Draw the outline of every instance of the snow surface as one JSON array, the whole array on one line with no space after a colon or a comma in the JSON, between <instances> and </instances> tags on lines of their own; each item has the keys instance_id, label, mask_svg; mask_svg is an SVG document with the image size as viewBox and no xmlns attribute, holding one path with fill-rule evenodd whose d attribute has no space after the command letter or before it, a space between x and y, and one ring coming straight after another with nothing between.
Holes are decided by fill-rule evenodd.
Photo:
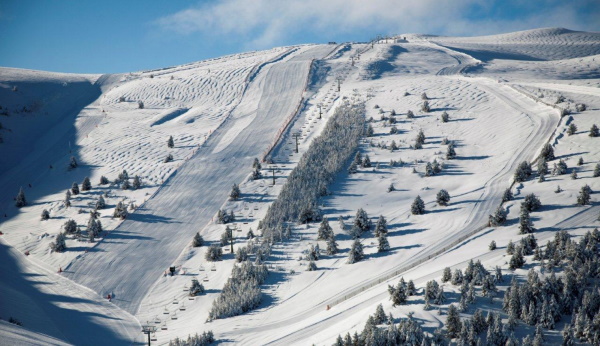
<instances>
[{"instance_id":1,"label":"snow surface","mask_svg":"<svg viewBox=\"0 0 600 346\"><path fill-rule=\"evenodd\" d=\"M445 317L422 309L423 302L416 300L407 306L391 307L386 284L395 284L401 275L418 285L440 276L443 267L464 268L469 259L481 259L486 267L506 266L505 245L517 239L518 206L525 194L536 193L544 207L532 215L540 245L562 228L577 236L599 225L600 206L594 193L592 206L575 206L576 195L583 184L600 191L600 180L590 177L600 158L599 139L586 136L592 123L600 124L599 34L556 29L542 29L501 35L461 38L401 34L408 42L394 43L295 46L237 55L164 69L109 76L80 76L0 68L0 105L11 112L2 121L0 154L10 154L0 167L0 212L7 214L1 222L0 266L8 279L0 284L1 303L0 318L17 317L29 331L18 332L2 327L0 333L21 340L39 332L72 344L128 344L145 340L138 328L147 321L168 328L155 333L158 344L210 329L223 342L246 344L331 344L338 334L360 329L379 303L400 319L413 310L427 332L441 326ZM198 231L211 243L218 240L225 227L211 221L219 207L236 213L236 247L245 245L248 228L254 229L312 139L318 136L336 106L345 99L366 101L368 119L372 117L375 136L361 142L361 153L369 155L374 168L361 168L357 174L341 173L320 203L337 236L342 253L317 260L318 271L308 272L301 253L316 241L317 224L294 226L292 240L276 245L268 263L271 273L264 287L265 298L259 309L241 316L207 322L208 309L230 274L234 257L226 251L223 262L205 263L204 248L190 248L191 237ZM519 162L534 160L546 142L554 144L556 156L576 168L580 179L573 180L567 175L551 177L539 184L536 179L512 186L516 199L507 203L510 221L504 227L486 228L488 215L497 208ZM390 253L377 254L376 239L369 234L363 240L367 260L351 265L345 263L351 239L336 223L341 215L349 226L357 209L364 208L374 222L379 214L388 218ZM71 217L84 227L91 204L100 193L108 193L106 210L101 211L105 234L93 244L68 240L68 251L60 255L46 250L63 223ZM122 191L115 185L97 186L101 174L112 180L124 169L143 178L143 189ZM247 181L253 158L262 158L269 150L276 166L274 187L268 165L263 166L263 180ZM72 208L62 207L63 192L75 181L79 183L90 175L94 189L74 197ZM121 200L138 207L124 223L111 218L113 207ZM206 286L208 293L189 301L184 290L195 276ZM440 176L423 177L425 164L435 158L445 166ZM417 216L409 214L410 204L418 194L425 200L428 213ZM11 203L20 185L24 187L30 205L18 211ZM456 142L457 160L445 160L444 137ZM380 117L395 109L398 133L394 135ZM561 118L557 107L574 109L575 103L586 103L588 110ZM435 195L443 187L453 197L447 207L436 206ZM232 184L239 182L243 197L238 201L226 201ZM427 137L423 150L410 149L420 128ZM422 91L430 97L431 113L420 112ZM65 168L71 153L83 164L71 172ZM580 132L568 137L566 133L568 123L575 122ZM38 221L43 208L51 210L51 220ZM170 265L178 267L175 277L162 275ZM396 152L375 146L397 142ZM175 149L166 148L168 135L175 137ZM567 102L553 105L558 94L566 96ZM300 133L298 155L295 151L294 133ZM443 110L451 117L447 124L439 120ZM496 240L499 250L488 251L490 240ZM391 159L405 162L400 167L389 167ZM416 113L414 120L405 117L408 109ZM115 297L111 303L102 298L109 292ZM162 163L169 152L176 161ZM459 289L445 284L446 293ZM386 192L392 182L398 191ZM137 109L137 101L144 101L144 109ZM585 165L574 164L581 155ZM553 193L558 183L564 192Z\"/></svg>"}]
</instances>

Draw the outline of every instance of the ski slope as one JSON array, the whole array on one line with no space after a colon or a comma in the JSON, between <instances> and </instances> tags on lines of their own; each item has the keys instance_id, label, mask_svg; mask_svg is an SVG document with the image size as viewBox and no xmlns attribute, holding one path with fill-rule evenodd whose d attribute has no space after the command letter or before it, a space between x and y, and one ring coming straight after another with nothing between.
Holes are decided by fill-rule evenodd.
<instances>
[{"instance_id":1,"label":"ski slope","mask_svg":"<svg viewBox=\"0 0 600 346\"><path fill-rule=\"evenodd\" d=\"M312 59L325 57L333 48L327 46L308 47L293 55L289 59L267 66L253 82L262 86L257 88L250 86L241 103L227 120L210 138L159 190L156 195L121 224L102 242L95 247L94 252L83 255L70 265L65 271L67 277L100 293L111 292L114 297L113 302L130 313L135 313L152 284L172 263L197 231L201 231L216 213L231 189L232 184L241 182L249 173L252 161L255 157L259 157L271 140L271 135L282 126L282 122L295 108L294 100L299 100L303 91Z\"/></svg>"},{"instance_id":2,"label":"ski slope","mask_svg":"<svg viewBox=\"0 0 600 346\"><path fill-rule=\"evenodd\" d=\"M590 175L600 158L600 144L585 133L598 118L600 106L598 52L598 35L551 28L500 35L462 38L409 34L406 42L391 43L295 46L237 55L158 70L111 76L52 76L55 89L67 78L83 83L82 95L91 98L66 115L58 128L64 135L49 138L13 169L0 175L1 186L16 192L15 186L24 185L30 205L18 211L11 206L13 193L0 197L9 216L1 220L3 271L11 271L9 283L0 285L3 295L16 296L15 304L0 304L0 318L13 314L29 328L68 343L85 344L86 330L94 329L99 344L126 344L143 339L138 324L156 320L169 328L155 333L159 344L209 329L224 343L281 345L332 344L338 334L360 330L379 302L397 318L405 318L412 310L429 333L446 320L434 311L423 311L423 301L392 308L386 288L403 277L419 286L439 277L444 267L463 269L470 259L481 259L486 267L502 266L506 270L505 244L517 240L518 205L526 194L535 193L543 201L541 210L532 214L539 244L543 244L562 228L577 236L599 225L597 194L592 194L592 206L573 205L582 184L589 184L594 192L600 190L600 181ZM204 261L204 248L190 248L191 237L199 231L209 243L218 241L225 227L212 219L219 208L235 211L238 230L235 248L246 245L245 231L254 228L313 139L318 136L337 105L346 100L367 103L367 119L373 118L374 136L361 142L360 151L369 155L373 166L352 175L342 172L319 203L334 230L341 253L317 260L318 271L307 272L303 252L312 245L325 243L316 239L318 224L294 225L291 240L275 245L268 263L271 273L263 288L264 298L260 308L240 316L206 322L207 313L234 265L233 256L225 251L224 260L213 264ZM48 253L47 247L67 217L85 226L90 203L101 193L107 193L108 208L100 213L106 233L93 244L68 240L69 251L63 254ZM387 217L391 252L377 253L377 241L370 232L363 237L366 260L350 265L345 260L352 240L336 221L341 216L349 226L357 209L364 208L374 223L379 215ZM581 178L574 180L565 175L511 185L514 170L521 161L533 161L547 141ZM142 176L145 183L141 190L120 190L117 185L96 186L100 174L112 180L123 170ZM512 186L516 199L506 203L510 219L504 227L486 228L488 217L500 203L503 190ZM273 187L267 165L263 166L263 180L247 181L252 161L273 147L271 154L277 165ZM32 72L0 69L1 106L17 80L40 80ZM74 199L72 208L62 208L63 190L86 175L92 176L93 189ZM74 171L47 170L48 162L64 168L70 154L65 149L70 140L83 165ZM193 277L203 278L207 293L189 301L184 291ZM110 217L118 200L137 207L123 223ZM425 164L435 158L445 166L440 176L424 177ZM426 215L410 215L410 205L418 194L426 201ZM575 103L585 103L589 110L560 118L557 108L573 108ZM457 160L445 160L444 138L456 141ZM448 190L452 199L446 208L435 204L435 194L442 188ZM411 149L416 134L422 128L427 138L423 150ZM390 125L380 119L395 110L398 133L390 134ZM240 183L242 198L238 201L226 201L233 183ZM28 96L10 106L15 110L37 97L32 86ZM422 92L427 92L432 111L421 112ZM50 221L38 221L43 207L52 210ZM567 137L567 124L576 122L580 132ZM171 264L178 268L175 277L162 275ZM299 154L295 154L293 133L300 133ZM77 318L76 332L61 322ZM175 137L175 149L165 148L168 135ZM443 110L451 115L448 124L439 120ZM557 95L565 95L567 102L552 105ZM169 152L175 156L174 163L161 162ZM24 127L9 117L13 131ZM498 244L498 250L487 251L492 239ZM383 149L395 140L398 150ZM392 168L389 160L402 160L402 164ZM416 113L414 120L405 117L409 109ZM447 284L445 289L455 295L457 288ZM66 271L60 276L54 273L59 265ZM102 297L109 293L114 297L110 304ZM580 167L575 163L580 156L586 161ZM17 333L0 328L2 335ZM397 191L386 192L392 182ZM514 274L527 275L524 268ZM564 190L554 193L557 184Z\"/></svg>"}]
</instances>

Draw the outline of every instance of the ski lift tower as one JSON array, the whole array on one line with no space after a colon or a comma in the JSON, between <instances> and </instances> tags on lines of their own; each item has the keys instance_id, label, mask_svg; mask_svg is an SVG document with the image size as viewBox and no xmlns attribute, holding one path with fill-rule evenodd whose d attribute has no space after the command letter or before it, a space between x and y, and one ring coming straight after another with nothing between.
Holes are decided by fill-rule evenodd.
<instances>
[{"instance_id":1,"label":"ski lift tower","mask_svg":"<svg viewBox=\"0 0 600 346\"><path fill-rule=\"evenodd\" d=\"M147 321L145 325L142 325L142 332L148 336L148 346L152 345L151 344L151 334L156 332L156 326L152 325Z\"/></svg>"}]
</instances>

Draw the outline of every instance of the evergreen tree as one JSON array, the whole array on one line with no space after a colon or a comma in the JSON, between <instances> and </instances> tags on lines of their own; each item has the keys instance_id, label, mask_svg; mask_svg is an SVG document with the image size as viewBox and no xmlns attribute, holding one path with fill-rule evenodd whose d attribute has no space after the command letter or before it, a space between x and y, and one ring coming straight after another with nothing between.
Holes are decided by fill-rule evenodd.
<instances>
[{"instance_id":1,"label":"evergreen tree","mask_svg":"<svg viewBox=\"0 0 600 346\"><path fill-rule=\"evenodd\" d=\"M371 124L370 123L367 127L365 135L367 136L365 137L372 137L374 134L374 130Z\"/></svg>"},{"instance_id":2,"label":"evergreen tree","mask_svg":"<svg viewBox=\"0 0 600 346\"><path fill-rule=\"evenodd\" d=\"M74 182L72 185L71 189L71 193L74 195L78 195L80 191L77 183Z\"/></svg>"},{"instance_id":3,"label":"evergreen tree","mask_svg":"<svg viewBox=\"0 0 600 346\"><path fill-rule=\"evenodd\" d=\"M586 183L586 185L582 187L579 194L577 198L577 204L580 205L585 205L590 203L590 199L591 189Z\"/></svg>"},{"instance_id":4,"label":"evergreen tree","mask_svg":"<svg viewBox=\"0 0 600 346\"><path fill-rule=\"evenodd\" d=\"M251 227L247 233L247 239L254 239L255 236L253 231Z\"/></svg>"},{"instance_id":5,"label":"evergreen tree","mask_svg":"<svg viewBox=\"0 0 600 346\"><path fill-rule=\"evenodd\" d=\"M203 237L197 232L194 236L192 243L192 246L195 247L199 247L203 246L204 242Z\"/></svg>"},{"instance_id":6,"label":"evergreen tree","mask_svg":"<svg viewBox=\"0 0 600 346\"><path fill-rule=\"evenodd\" d=\"M431 110L431 108L428 101L424 101L421 107L421 111L425 113L429 113Z\"/></svg>"},{"instance_id":7,"label":"evergreen tree","mask_svg":"<svg viewBox=\"0 0 600 346\"><path fill-rule=\"evenodd\" d=\"M389 192L387 193L395 191L395 188L393 183L390 183L390 184L387 191Z\"/></svg>"},{"instance_id":8,"label":"evergreen tree","mask_svg":"<svg viewBox=\"0 0 600 346\"><path fill-rule=\"evenodd\" d=\"M441 120L443 123L447 123L449 120L449 116L447 112L445 110L441 115Z\"/></svg>"},{"instance_id":9,"label":"evergreen tree","mask_svg":"<svg viewBox=\"0 0 600 346\"><path fill-rule=\"evenodd\" d=\"M238 200L240 197L241 193L238 185L234 183L232 187L232 189L229 196L232 200Z\"/></svg>"},{"instance_id":10,"label":"evergreen tree","mask_svg":"<svg viewBox=\"0 0 600 346\"><path fill-rule=\"evenodd\" d=\"M372 167L372 165L370 159L368 155L365 155L365 156L362 162L361 166L364 168L368 168Z\"/></svg>"},{"instance_id":11,"label":"evergreen tree","mask_svg":"<svg viewBox=\"0 0 600 346\"><path fill-rule=\"evenodd\" d=\"M81 191L87 191L91 190L92 187L91 184L89 177L85 177L82 183L81 187Z\"/></svg>"},{"instance_id":12,"label":"evergreen tree","mask_svg":"<svg viewBox=\"0 0 600 346\"><path fill-rule=\"evenodd\" d=\"M445 267L443 271L443 272L442 276L441 281L445 283L446 282L450 281L452 276L451 270L449 267Z\"/></svg>"},{"instance_id":13,"label":"evergreen tree","mask_svg":"<svg viewBox=\"0 0 600 346\"><path fill-rule=\"evenodd\" d=\"M71 206L70 197L71 199L71 194L70 190L67 190L65 194L64 204L66 208L70 207Z\"/></svg>"},{"instance_id":14,"label":"evergreen tree","mask_svg":"<svg viewBox=\"0 0 600 346\"><path fill-rule=\"evenodd\" d=\"M360 207L357 211L356 216L354 221L354 225L359 228L362 232L368 231L369 230L371 226L371 222L368 217L368 214L361 208Z\"/></svg>"},{"instance_id":15,"label":"evergreen tree","mask_svg":"<svg viewBox=\"0 0 600 346\"><path fill-rule=\"evenodd\" d=\"M423 201L420 197L421 196L417 196L413 202L411 206L411 213L414 215L421 215L425 213L425 205Z\"/></svg>"},{"instance_id":16,"label":"evergreen tree","mask_svg":"<svg viewBox=\"0 0 600 346\"><path fill-rule=\"evenodd\" d=\"M77 231L77 224L74 220L70 219L64 223L63 226L64 232L67 234L75 234Z\"/></svg>"},{"instance_id":17,"label":"evergreen tree","mask_svg":"<svg viewBox=\"0 0 600 346\"><path fill-rule=\"evenodd\" d=\"M525 181L531 176L532 172L531 166L527 161L523 161L518 167L514 175L514 180L517 182L523 182Z\"/></svg>"},{"instance_id":18,"label":"evergreen tree","mask_svg":"<svg viewBox=\"0 0 600 346\"><path fill-rule=\"evenodd\" d=\"M387 238L387 233L383 233L383 232L379 234L378 239L378 251L379 253L386 252L390 250L390 245Z\"/></svg>"},{"instance_id":19,"label":"evergreen tree","mask_svg":"<svg viewBox=\"0 0 600 346\"><path fill-rule=\"evenodd\" d=\"M537 210L541 207L541 203L540 201L535 194L532 193L527 195L522 203L522 207L523 205L529 212Z\"/></svg>"},{"instance_id":20,"label":"evergreen tree","mask_svg":"<svg viewBox=\"0 0 600 346\"><path fill-rule=\"evenodd\" d=\"M376 308L375 312L373 316L376 324L382 324L386 321L387 317L383 308L382 304L379 304Z\"/></svg>"},{"instance_id":21,"label":"evergreen tree","mask_svg":"<svg viewBox=\"0 0 600 346\"><path fill-rule=\"evenodd\" d=\"M512 192L510 188L507 188L504 193L502 199L503 202L506 202L512 200L514 198Z\"/></svg>"},{"instance_id":22,"label":"evergreen tree","mask_svg":"<svg viewBox=\"0 0 600 346\"><path fill-rule=\"evenodd\" d=\"M550 161L555 159L554 150L551 144L548 143L544 145L541 152L540 157L546 160L546 161Z\"/></svg>"},{"instance_id":23,"label":"evergreen tree","mask_svg":"<svg viewBox=\"0 0 600 346\"><path fill-rule=\"evenodd\" d=\"M128 179L124 179L122 182L121 187L122 190L127 190L131 188L131 186Z\"/></svg>"},{"instance_id":24,"label":"evergreen tree","mask_svg":"<svg viewBox=\"0 0 600 346\"><path fill-rule=\"evenodd\" d=\"M354 174L358 172L357 164L354 162L352 162L348 170L349 175L350 174Z\"/></svg>"},{"instance_id":25,"label":"evergreen tree","mask_svg":"<svg viewBox=\"0 0 600 346\"><path fill-rule=\"evenodd\" d=\"M494 214L495 215L490 215L489 220L490 226L497 226L502 225L505 221L506 223L508 213L507 210L500 205L496 210Z\"/></svg>"},{"instance_id":26,"label":"evergreen tree","mask_svg":"<svg viewBox=\"0 0 600 346\"><path fill-rule=\"evenodd\" d=\"M121 219L125 219L128 215L127 207L120 201L119 201L113 212L113 217L119 218Z\"/></svg>"},{"instance_id":27,"label":"evergreen tree","mask_svg":"<svg viewBox=\"0 0 600 346\"><path fill-rule=\"evenodd\" d=\"M533 224L530 218L529 211L527 207L525 207L522 203L521 208L519 220L519 230L520 234L527 234L532 233L536 230L533 228Z\"/></svg>"},{"instance_id":28,"label":"evergreen tree","mask_svg":"<svg viewBox=\"0 0 600 346\"><path fill-rule=\"evenodd\" d=\"M519 247L512 256L509 262L509 268L510 270L514 270L523 266L525 262L521 249Z\"/></svg>"},{"instance_id":29,"label":"evergreen tree","mask_svg":"<svg viewBox=\"0 0 600 346\"><path fill-rule=\"evenodd\" d=\"M253 163L252 168L255 169L261 170L262 168L262 166L258 158L254 158L254 159Z\"/></svg>"},{"instance_id":30,"label":"evergreen tree","mask_svg":"<svg viewBox=\"0 0 600 346\"><path fill-rule=\"evenodd\" d=\"M574 346L575 344L575 338L573 329L570 324L565 324L564 328L562 332L563 340L561 344L563 346Z\"/></svg>"},{"instance_id":31,"label":"evergreen tree","mask_svg":"<svg viewBox=\"0 0 600 346\"><path fill-rule=\"evenodd\" d=\"M450 201L450 196L448 192L446 190L442 189L437 193L436 200L439 205L443 206L447 206L449 201Z\"/></svg>"},{"instance_id":32,"label":"evergreen tree","mask_svg":"<svg viewBox=\"0 0 600 346\"><path fill-rule=\"evenodd\" d=\"M557 175L559 175L566 174L568 170L568 167L565 161L561 159L560 158L559 162L554 164L553 170L552 174L556 176Z\"/></svg>"},{"instance_id":33,"label":"evergreen tree","mask_svg":"<svg viewBox=\"0 0 600 346\"><path fill-rule=\"evenodd\" d=\"M96 209L100 210L105 208L106 206L106 204L103 196L101 195L100 195L96 202L95 207Z\"/></svg>"},{"instance_id":34,"label":"evergreen tree","mask_svg":"<svg viewBox=\"0 0 600 346\"><path fill-rule=\"evenodd\" d=\"M454 145L452 142L448 144L446 155L446 159L449 160L456 158L457 155L455 149L454 150Z\"/></svg>"},{"instance_id":35,"label":"evergreen tree","mask_svg":"<svg viewBox=\"0 0 600 346\"><path fill-rule=\"evenodd\" d=\"M207 248L205 255L206 260L211 262L220 261L222 257L223 252L221 247L215 244L214 244Z\"/></svg>"},{"instance_id":36,"label":"evergreen tree","mask_svg":"<svg viewBox=\"0 0 600 346\"><path fill-rule=\"evenodd\" d=\"M189 296L193 297L198 296L204 293L205 291L204 287L203 286L196 278L192 278L191 285L189 289Z\"/></svg>"},{"instance_id":37,"label":"evergreen tree","mask_svg":"<svg viewBox=\"0 0 600 346\"><path fill-rule=\"evenodd\" d=\"M577 164L578 166L582 166L584 163L584 161L582 157L581 156L578 160Z\"/></svg>"},{"instance_id":38,"label":"evergreen tree","mask_svg":"<svg viewBox=\"0 0 600 346\"><path fill-rule=\"evenodd\" d=\"M414 118L414 113L410 110L408 110L407 113L407 118L410 119Z\"/></svg>"},{"instance_id":39,"label":"evergreen tree","mask_svg":"<svg viewBox=\"0 0 600 346\"><path fill-rule=\"evenodd\" d=\"M406 304L407 298L406 287L401 283L403 282L399 282L396 287L389 285L388 286L388 292L390 295L390 299L392 302L394 307L397 306Z\"/></svg>"},{"instance_id":40,"label":"evergreen tree","mask_svg":"<svg viewBox=\"0 0 600 346\"><path fill-rule=\"evenodd\" d=\"M376 223L375 230L375 236L379 236L382 233L388 233L387 224L386 218L382 215L380 215Z\"/></svg>"},{"instance_id":41,"label":"evergreen tree","mask_svg":"<svg viewBox=\"0 0 600 346\"><path fill-rule=\"evenodd\" d=\"M591 128L590 127L589 137L599 137L600 135L600 130L596 124L593 124Z\"/></svg>"},{"instance_id":42,"label":"evergreen tree","mask_svg":"<svg viewBox=\"0 0 600 346\"><path fill-rule=\"evenodd\" d=\"M43 210L41 214L41 220L44 221L49 219L50 217L50 215L47 209L43 209Z\"/></svg>"},{"instance_id":43,"label":"evergreen tree","mask_svg":"<svg viewBox=\"0 0 600 346\"><path fill-rule=\"evenodd\" d=\"M595 167L593 173L593 177L600 177L600 163L597 163Z\"/></svg>"},{"instance_id":44,"label":"evergreen tree","mask_svg":"<svg viewBox=\"0 0 600 346\"><path fill-rule=\"evenodd\" d=\"M165 158L163 162L166 163L171 162L175 159L174 158L172 154L168 154Z\"/></svg>"},{"instance_id":45,"label":"evergreen tree","mask_svg":"<svg viewBox=\"0 0 600 346\"><path fill-rule=\"evenodd\" d=\"M364 257L363 248L362 244L359 239L355 239L350 249L347 262L348 264L352 264L360 261L365 258Z\"/></svg>"},{"instance_id":46,"label":"evergreen tree","mask_svg":"<svg viewBox=\"0 0 600 346\"><path fill-rule=\"evenodd\" d=\"M449 338L455 338L459 335L462 325L460 318L458 309L453 305L455 304L450 304L448 311L448 315L446 321L446 325L447 333Z\"/></svg>"},{"instance_id":47,"label":"evergreen tree","mask_svg":"<svg viewBox=\"0 0 600 346\"><path fill-rule=\"evenodd\" d=\"M173 136L170 136L168 140L167 144L169 148L174 148L174 141Z\"/></svg>"},{"instance_id":48,"label":"evergreen tree","mask_svg":"<svg viewBox=\"0 0 600 346\"><path fill-rule=\"evenodd\" d=\"M492 240L489 245L489 247L488 247L490 251L492 251L496 249L497 247L496 242L493 240Z\"/></svg>"},{"instance_id":49,"label":"evergreen tree","mask_svg":"<svg viewBox=\"0 0 600 346\"><path fill-rule=\"evenodd\" d=\"M338 253L339 252L338 247L338 245L335 240L335 235L332 230L329 238L327 240L327 246L326 251L328 255L334 255Z\"/></svg>"},{"instance_id":50,"label":"evergreen tree","mask_svg":"<svg viewBox=\"0 0 600 346\"><path fill-rule=\"evenodd\" d=\"M333 232L333 231L326 217L324 217L319 227L317 239L321 240L325 240L330 238L332 236Z\"/></svg>"},{"instance_id":51,"label":"evergreen tree","mask_svg":"<svg viewBox=\"0 0 600 346\"><path fill-rule=\"evenodd\" d=\"M548 165L546 160L544 157L540 157L538 163L537 170L539 175L550 173L548 171Z\"/></svg>"},{"instance_id":52,"label":"evergreen tree","mask_svg":"<svg viewBox=\"0 0 600 346\"><path fill-rule=\"evenodd\" d=\"M99 185L105 185L109 183L109 181L105 176L101 176L100 178Z\"/></svg>"},{"instance_id":53,"label":"evergreen tree","mask_svg":"<svg viewBox=\"0 0 600 346\"><path fill-rule=\"evenodd\" d=\"M27 203L24 191L22 187L21 187L15 199L15 206L19 208L23 207L27 205Z\"/></svg>"},{"instance_id":54,"label":"evergreen tree","mask_svg":"<svg viewBox=\"0 0 600 346\"><path fill-rule=\"evenodd\" d=\"M78 167L78 163L74 156L72 156L71 155L70 160L68 167L69 169L73 169L77 167Z\"/></svg>"},{"instance_id":55,"label":"evergreen tree","mask_svg":"<svg viewBox=\"0 0 600 346\"><path fill-rule=\"evenodd\" d=\"M578 129L575 123L571 122L568 127L567 134L570 136L576 133Z\"/></svg>"},{"instance_id":56,"label":"evergreen tree","mask_svg":"<svg viewBox=\"0 0 600 346\"><path fill-rule=\"evenodd\" d=\"M314 261L312 260L310 260L307 265L307 267L306 271L316 271L318 269Z\"/></svg>"},{"instance_id":57,"label":"evergreen tree","mask_svg":"<svg viewBox=\"0 0 600 346\"><path fill-rule=\"evenodd\" d=\"M132 184L132 188L135 190L139 189L140 188L142 183L140 177L137 175L136 175L133 180Z\"/></svg>"},{"instance_id":58,"label":"evergreen tree","mask_svg":"<svg viewBox=\"0 0 600 346\"><path fill-rule=\"evenodd\" d=\"M56 236L56 237L54 242L51 242L50 245L51 250L55 252L64 252L66 249L66 237L65 233L61 232Z\"/></svg>"},{"instance_id":59,"label":"evergreen tree","mask_svg":"<svg viewBox=\"0 0 600 346\"><path fill-rule=\"evenodd\" d=\"M570 176L572 180L576 180L578 177L577 173L575 169L572 169L571 172Z\"/></svg>"}]
</instances>

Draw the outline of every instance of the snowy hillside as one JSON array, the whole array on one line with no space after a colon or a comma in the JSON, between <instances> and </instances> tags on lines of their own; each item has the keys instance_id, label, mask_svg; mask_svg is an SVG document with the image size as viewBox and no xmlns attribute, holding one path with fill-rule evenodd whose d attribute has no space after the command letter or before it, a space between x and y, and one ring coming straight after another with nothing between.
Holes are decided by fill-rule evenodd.
<instances>
[{"instance_id":1,"label":"snowy hillside","mask_svg":"<svg viewBox=\"0 0 600 346\"><path fill-rule=\"evenodd\" d=\"M501 305L512 278L527 283L530 268L544 278L569 272L571 258L559 258L550 270L541 258L525 253L525 265L511 269L511 255L506 254L510 241L519 244L523 222L521 204L530 193L538 197L542 206L530 212L538 245L548 252L546 242L565 229L576 242L599 225L600 137L589 136L591 126L600 124L600 34L552 28L481 37L445 37L411 34L371 43L296 46L234 55L164 69L116 75L74 75L0 68L0 191L0 265L6 279L0 283L0 319L17 318L25 329L2 324L0 335L26 345L43 333L44 343L101 344L144 343L140 327L148 323L159 328L151 337L159 344L211 330L218 342L242 344L335 344L337 336L356 333L369 345L391 328L383 320L362 331L379 304L393 316L393 325L417 339L438 337L440 327L445 338L456 337L446 319L460 303L463 322L480 310L500 313L504 333L478 333L483 342L510 337L520 341L541 326L547 344L560 344L564 326L571 322L571 309L557 315L551 327L539 301L537 322L520 321L509 331L509 314ZM216 319L215 311L237 310L223 304L232 273L245 252L258 269L263 261L269 273L259 286L258 305ZM288 181L302 180L322 150L331 150L327 157L357 146L330 179L321 173L302 188L319 190L316 196L294 202L302 210L285 210ZM495 299L481 283L473 284L474 302L461 303L461 285L442 280L443 268L466 270L469 260L478 261L493 274L497 266L505 281L493 281ZM364 136L357 142L339 135L340 111L351 109L365 117ZM414 282L418 294L393 307L387 285L396 286L401 277ZM445 299L424 299L422 290L431 279L442 285ZM372 225L359 232L358 209L364 209ZM524 161L532 164L532 175L514 179ZM190 297L192 278L203 285L205 293ZM577 205L584 184L592 190L590 201ZM75 221L66 236L65 249L57 248L68 220ZM286 223L263 226L260 221L275 214ZM328 220L335 238L321 237L325 224L319 214ZM489 224L500 205L507 221ZM594 277L580 291L598 295ZM593 343L594 333L575 334L579 341ZM222 250L222 259L210 262L206 253ZM26 205L16 208L18 190L22 187ZM204 240L203 246L193 247L192 240L198 232ZM548 172L540 179L542 157L547 158ZM561 174L551 174L559 162L569 167ZM360 240L364 258L351 256ZM233 184L239 185L240 195L229 199ZM424 212L413 206L418 195L423 201ZM439 202L442 189L448 193L448 203ZM309 223L284 217L301 214ZM253 174L255 157L263 164ZM219 217L221 209L236 220ZM384 217L387 231L379 232ZM507 188L515 197L506 201ZM600 315L590 313L589 319L595 321ZM339 251L330 250L334 241Z\"/></svg>"}]
</instances>

